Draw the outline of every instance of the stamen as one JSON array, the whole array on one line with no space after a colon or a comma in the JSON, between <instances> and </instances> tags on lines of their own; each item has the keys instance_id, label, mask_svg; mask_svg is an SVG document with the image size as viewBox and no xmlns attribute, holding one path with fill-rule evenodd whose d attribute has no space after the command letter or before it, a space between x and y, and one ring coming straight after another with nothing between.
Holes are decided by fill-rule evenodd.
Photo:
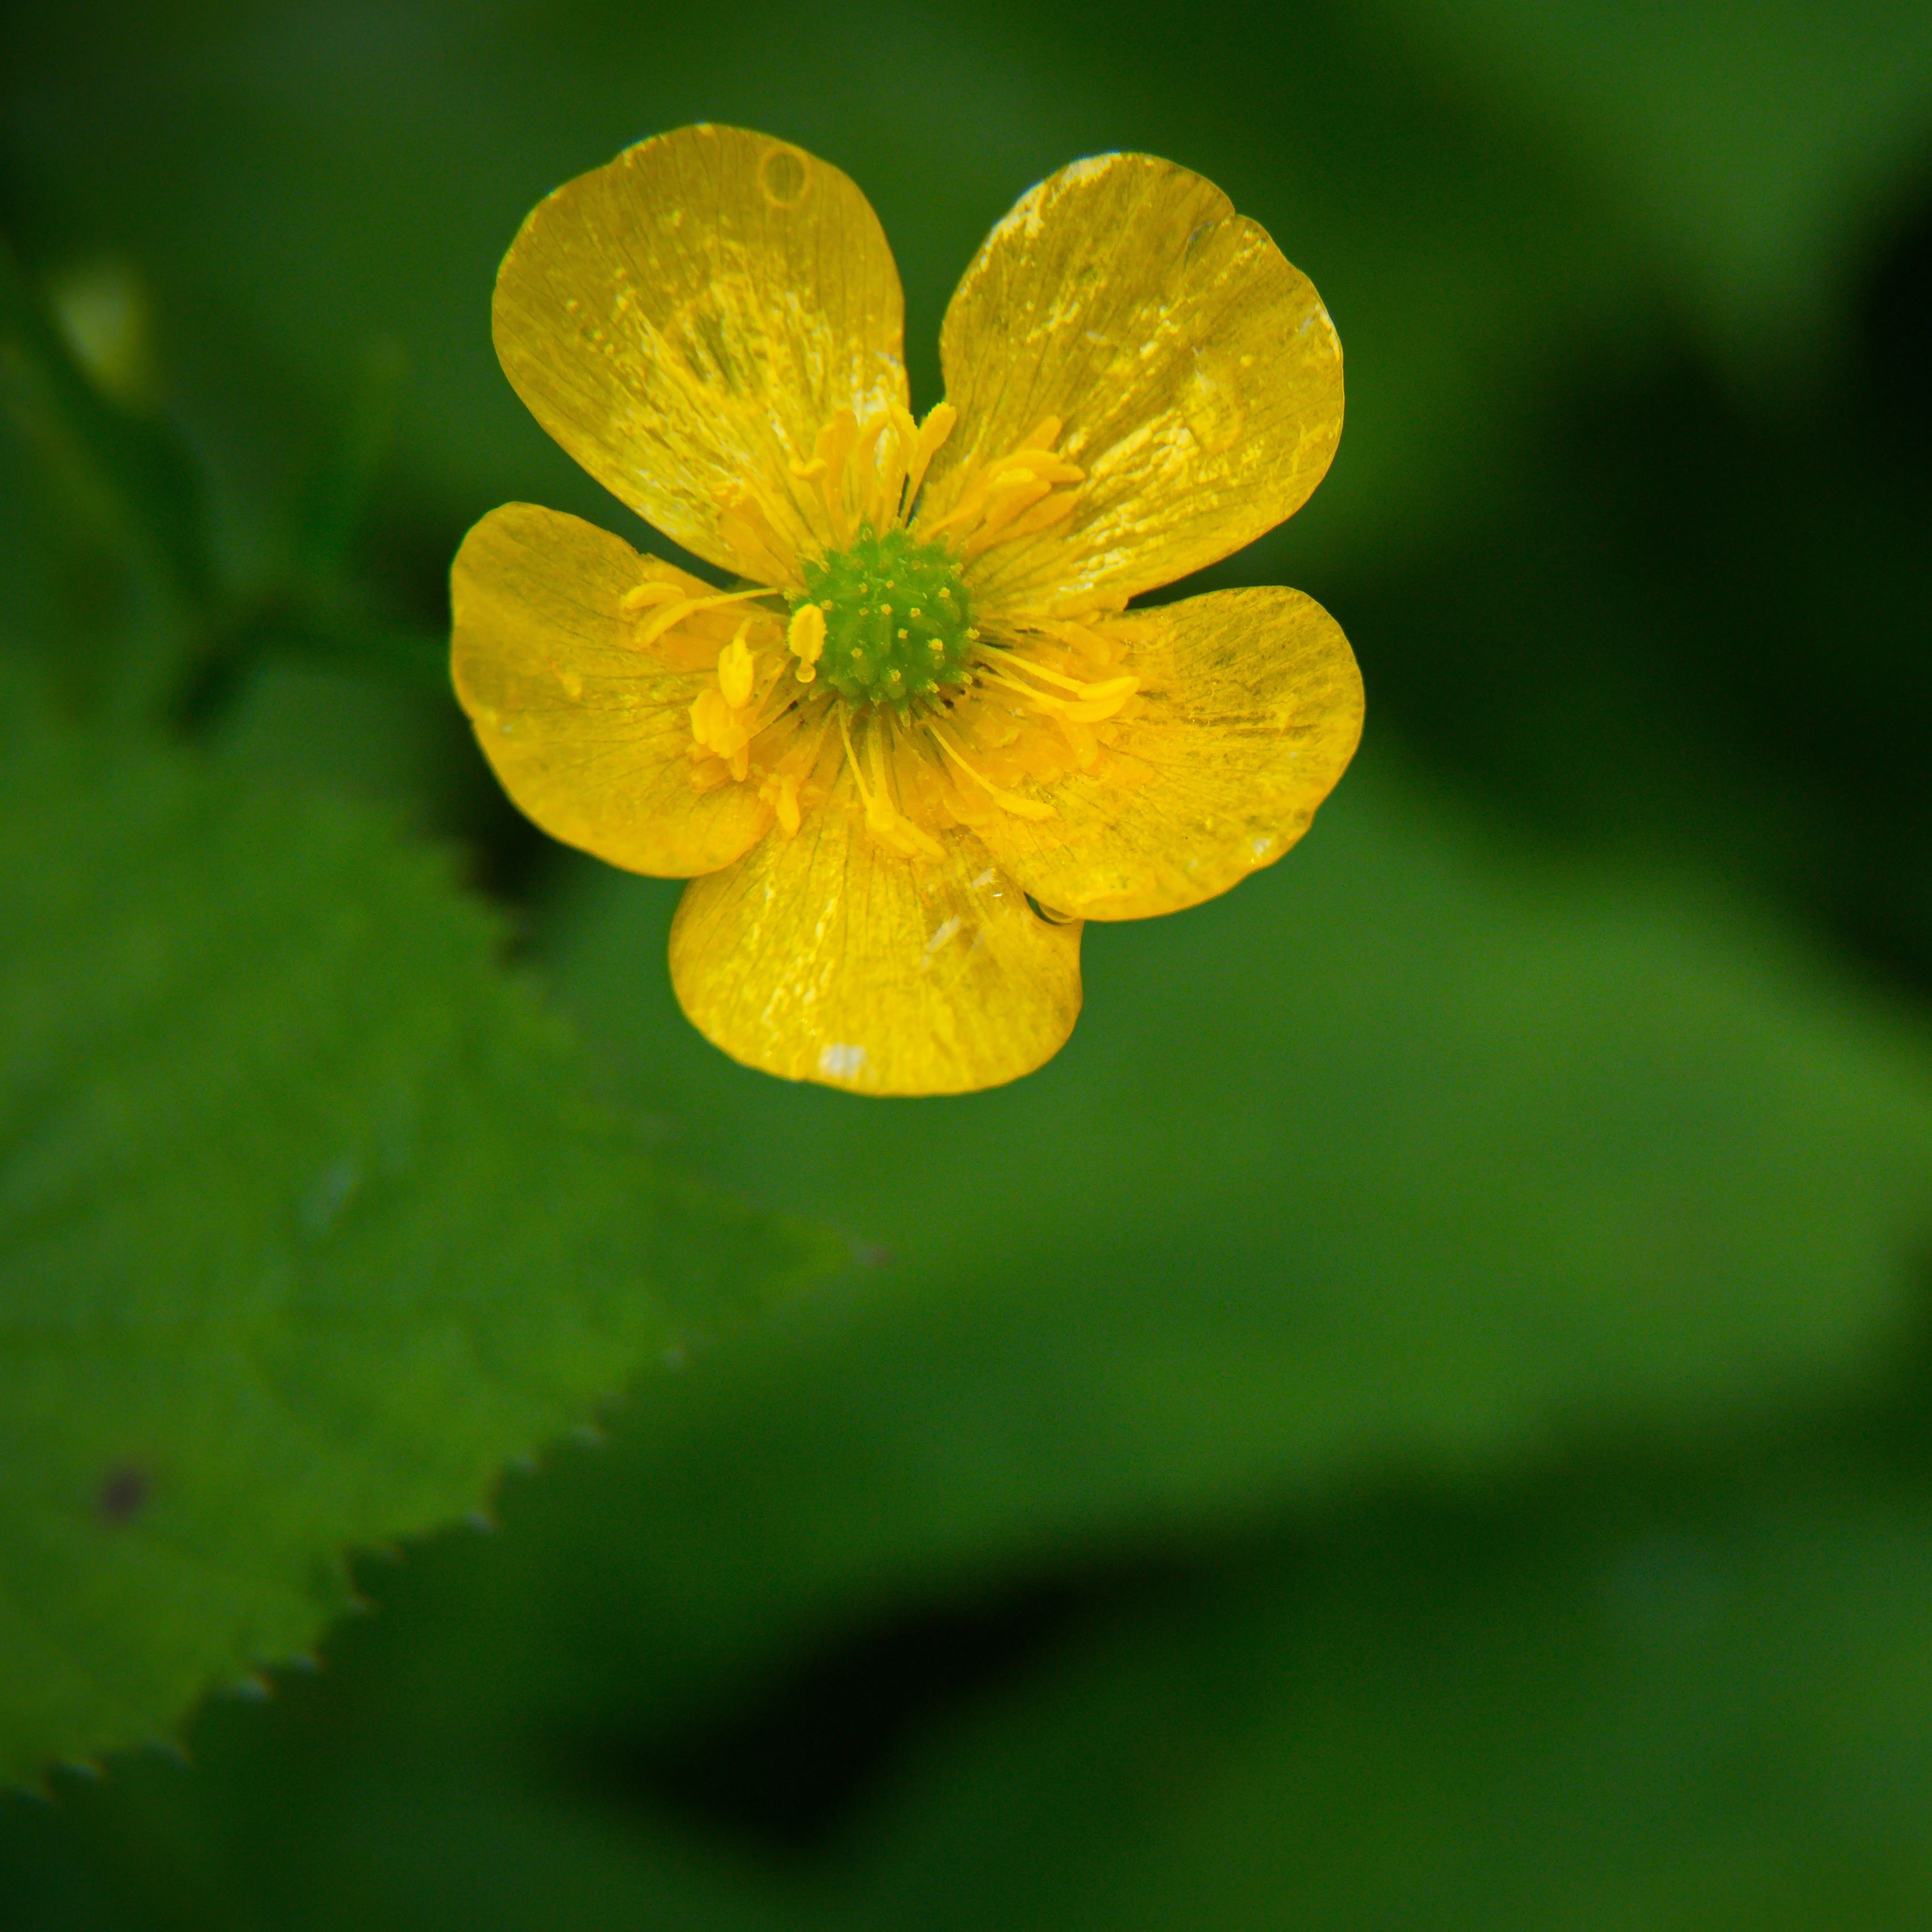
<instances>
[{"instance_id":1,"label":"stamen","mask_svg":"<svg viewBox=\"0 0 1932 1932\"><path fill-rule=\"evenodd\" d=\"M1122 654L1120 640L1084 622L1063 617L1038 617L1028 620L1029 626L1070 649L1084 652L1104 665L1114 663ZM1117 608L1098 607L1092 615L1117 615Z\"/></svg>"},{"instance_id":2,"label":"stamen","mask_svg":"<svg viewBox=\"0 0 1932 1932\"><path fill-rule=\"evenodd\" d=\"M795 700L784 681L782 667L778 669L758 694L758 700L744 728L748 740L754 740Z\"/></svg>"},{"instance_id":3,"label":"stamen","mask_svg":"<svg viewBox=\"0 0 1932 1932\"><path fill-rule=\"evenodd\" d=\"M1078 496L1065 492L1043 500L1015 521L1004 534L1009 542L1036 533L1071 516L1080 503Z\"/></svg>"},{"instance_id":4,"label":"stamen","mask_svg":"<svg viewBox=\"0 0 1932 1932\"><path fill-rule=\"evenodd\" d=\"M1042 710L1081 723L1097 722L1114 716L1139 686L1138 677L1129 676L1090 687L1080 686L1077 680L1066 679L1010 653L1002 660L1014 668L1027 670L1086 692L1088 695L1072 700L1055 697L1023 684L1005 672L982 663L980 674L988 682L998 683L1022 695Z\"/></svg>"},{"instance_id":5,"label":"stamen","mask_svg":"<svg viewBox=\"0 0 1932 1932\"><path fill-rule=\"evenodd\" d=\"M883 760L883 746L875 716L868 748L874 761L874 788L868 788L852 742L844 706L839 706L838 723L848 760L864 808L867 829L887 848L904 857L922 854L934 859L944 856L943 848L926 832L896 811L886 794Z\"/></svg>"},{"instance_id":6,"label":"stamen","mask_svg":"<svg viewBox=\"0 0 1932 1932\"><path fill-rule=\"evenodd\" d=\"M1022 468L1041 479L1055 483L1074 483L1084 480L1087 473L1082 468L1052 454L1050 451L1025 446L1007 458L1002 467Z\"/></svg>"},{"instance_id":7,"label":"stamen","mask_svg":"<svg viewBox=\"0 0 1932 1932\"><path fill-rule=\"evenodd\" d=\"M1138 688L1141 681L1137 675L1129 674L1099 682L1086 682L1052 669L1009 648L1004 652L1000 662L1012 668L1022 670L1090 700L1115 694L1122 700Z\"/></svg>"},{"instance_id":8,"label":"stamen","mask_svg":"<svg viewBox=\"0 0 1932 1932\"><path fill-rule=\"evenodd\" d=\"M892 521L896 508L896 490L885 488L879 466L879 447L883 437L892 425L890 412L883 409L872 416L860 430L849 463L860 499L860 520L879 529Z\"/></svg>"},{"instance_id":9,"label":"stamen","mask_svg":"<svg viewBox=\"0 0 1932 1932\"><path fill-rule=\"evenodd\" d=\"M796 835L802 822L796 778L790 775L773 774L765 779L758 793L761 800L772 806L777 824L788 838Z\"/></svg>"},{"instance_id":10,"label":"stamen","mask_svg":"<svg viewBox=\"0 0 1932 1932\"><path fill-rule=\"evenodd\" d=\"M1070 700L1042 692L1018 680L1010 674L982 663L978 674L985 682L999 685L1018 694L1043 712L1056 714L1067 708Z\"/></svg>"},{"instance_id":11,"label":"stamen","mask_svg":"<svg viewBox=\"0 0 1932 1932\"><path fill-rule=\"evenodd\" d=\"M993 487L994 478L990 472L982 472L968 487L958 504L944 516L924 526L920 535L928 539L944 531L970 522L980 513Z\"/></svg>"},{"instance_id":12,"label":"stamen","mask_svg":"<svg viewBox=\"0 0 1932 1932\"><path fill-rule=\"evenodd\" d=\"M748 704L757 685L757 662L746 640L749 621L740 626L731 641L720 654L716 667L721 692L735 711Z\"/></svg>"},{"instance_id":13,"label":"stamen","mask_svg":"<svg viewBox=\"0 0 1932 1932\"><path fill-rule=\"evenodd\" d=\"M701 692L689 708L695 746L729 761L733 776L742 782L748 773L750 744L796 702L784 680L782 663L766 678L758 658L746 643L746 626L718 657L717 686Z\"/></svg>"},{"instance_id":14,"label":"stamen","mask_svg":"<svg viewBox=\"0 0 1932 1932\"><path fill-rule=\"evenodd\" d=\"M736 592L697 598L682 597L677 602L665 604L646 621L633 640L634 649L647 650L673 627L699 611L718 608L752 598L776 594L773 586L756 586Z\"/></svg>"},{"instance_id":15,"label":"stamen","mask_svg":"<svg viewBox=\"0 0 1932 1932\"><path fill-rule=\"evenodd\" d=\"M1062 714L1055 719L1061 735L1070 748L1078 766L1084 771L1091 771L1099 760L1100 744L1090 725L1072 721Z\"/></svg>"},{"instance_id":16,"label":"stamen","mask_svg":"<svg viewBox=\"0 0 1932 1932\"><path fill-rule=\"evenodd\" d=\"M933 457L947 440L957 421L958 412L955 406L943 400L934 406L920 427L909 463L904 496L904 514L909 516Z\"/></svg>"},{"instance_id":17,"label":"stamen","mask_svg":"<svg viewBox=\"0 0 1932 1932\"><path fill-rule=\"evenodd\" d=\"M869 418L859 431L852 452L854 461L861 467L875 464L879 441L892 424L890 410L880 410Z\"/></svg>"},{"instance_id":18,"label":"stamen","mask_svg":"<svg viewBox=\"0 0 1932 1932\"><path fill-rule=\"evenodd\" d=\"M626 616L634 616L638 611L681 598L686 594L682 586L670 578L646 579L623 594L620 601L620 610Z\"/></svg>"},{"instance_id":19,"label":"stamen","mask_svg":"<svg viewBox=\"0 0 1932 1932\"><path fill-rule=\"evenodd\" d=\"M978 470L952 509L928 525L924 534L932 537L944 531L972 532L963 545L962 560L975 559L996 542L1037 532L1072 514L1076 499L1051 494L1056 488L1084 481L1084 470L1053 453L1050 446L1063 426L1058 418L1048 418L1018 450Z\"/></svg>"},{"instance_id":20,"label":"stamen","mask_svg":"<svg viewBox=\"0 0 1932 1932\"><path fill-rule=\"evenodd\" d=\"M1109 688L1107 694L1064 705L1062 716L1071 722L1084 724L1101 722L1117 715L1133 691L1138 688L1138 680L1121 680L1122 688Z\"/></svg>"},{"instance_id":21,"label":"stamen","mask_svg":"<svg viewBox=\"0 0 1932 1932\"><path fill-rule=\"evenodd\" d=\"M824 611L819 604L808 602L800 606L790 619L787 634L788 648L799 661L795 674L800 682L811 683L818 676L816 666L824 651L826 629Z\"/></svg>"},{"instance_id":22,"label":"stamen","mask_svg":"<svg viewBox=\"0 0 1932 1932\"><path fill-rule=\"evenodd\" d=\"M1024 476L1023 472L1006 472L990 495L980 530L964 546L962 556L969 561L999 541L1007 525L1018 514L1048 495L1052 485Z\"/></svg>"},{"instance_id":23,"label":"stamen","mask_svg":"<svg viewBox=\"0 0 1932 1932\"><path fill-rule=\"evenodd\" d=\"M887 520L902 522L910 515L911 504L905 488L919 440L919 428L908 410L895 399L888 403L887 409L892 432L892 452L890 464L881 481L887 507Z\"/></svg>"},{"instance_id":24,"label":"stamen","mask_svg":"<svg viewBox=\"0 0 1932 1932\"><path fill-rule=\"evenodd\" d=\"M741 719L720 690L707 688L688 707L694 740L698 746L724 759L732 760L748 742Z\"/></svg>"},{"instance_id":25,"label":"stamen","mask_svg":"<svg viewBox=\"0 0 1932 1932\"><path fill-rule=\"evenodd\" d=\"M890 802L885 760L884 738L887 721L885 716L875 712L868 736L868 749L872 760L877 796L889 821L889 835L909 841L923 855L935 859L944 856L944 850L935 839L902 812L896 811Z\"/></svg>"},{"instance_id":26,"label":"stamen","mask_svg":"<svg viewBox=\"0 0 1932 1932\"><path fill-rule=\"evenodd\" d=\"M815 728L802 727L782 762L794 770L802 785L813 778L824 755L836 706L824 705L819 707L820 713ZM836 747L832 752L836 772L836 763L840 754ZM805 736L806 729L811 729L808 738Z\"/></svg>"},{"instance_id":27,"label":"stamen","mask_svg":"<svg viewBox=\"0 0 1932 1932\"><path fill-rule=\"evenodd\" d=\"M843 502L842 488L846 464L856 436L857 425L852 410L843 406L834 413L818 434L816 458L824 465L816 481L836 542L842 545L850 542L850 528Z\"/></svg>"},{"instance_id":28,"label":"stamen","mask_svg":"<svg viewBox=\"0 0 1932 1932\"><path fill-rule=\"evenodd\" d=\"M846 706L841 705L837 707L838 728L848 764L850 767L869 824L874 814L873 800L867 787L852 743Z\"/></svg>"},{"instance_id":29,"label":"stamen","mask_svg":"<svg viewBox=\"0 0 1932 1932\"><path fill-rule=\"evenodd\" d=\"M884 758L884 742L879 715L874 712L868 735L868 750L871 759L875 794L879 801L890 808Z\"/></svg>"},{"instance_id":30,"label":"stamen","mask_svg":"<svg viewBox=\"0 0 1932 1932\"><path fill-rule=\"evenodd\" d=\"M719 508L719 536L743 567L749 567L749 574L760 575L778 584L796 580L795 544L780 533L766 506L740 482L726 484L714 494Z\"/></svg>"},{"instance_id":31,"label":"stamen","mask_svg":"<svg viewBox=\"0 0 1932 1932\"><path fill-rule=\"evenodd\" d=\"M1000 806L1017 816L1035 821L1058 816L1052 805L1030 799L994 785L968 761L935 722L926 726L942 752L979 785Z\"/></svg>"},{"instance_id":32,"label":"stamen","mask_svg":"<svg viewBox=\"0 0 1932 1932\"><path fill-rule=\"evenodd\" d=\"M648 650L671 628L704 607L703 600L685 598L674 604L667 605L643 625L632 640L633 647L640 650Z\"/></svg>"}]
</instances>

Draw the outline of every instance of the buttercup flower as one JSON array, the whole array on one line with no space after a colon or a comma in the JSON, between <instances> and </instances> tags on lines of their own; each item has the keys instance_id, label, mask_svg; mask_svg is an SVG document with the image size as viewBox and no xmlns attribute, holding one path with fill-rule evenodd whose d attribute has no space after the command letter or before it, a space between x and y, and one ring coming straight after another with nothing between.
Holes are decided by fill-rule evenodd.
<instances>
[{"instance_id":1,"label":"buttercup flower","mask_svg":"<svg viewBox=\"0 0 1932 1932\"><path fill-rule=\"evenodd\" d=\"M508 379L543 427L619 500L733 582L722 591L574 517L521 503L495 510L470 532L453 566L454 682L485 753L517 804L550 835L634 872L690 878L670 934L670 973L685 1012L726 1053L774 1073L882 1094L964 1091L1013 1079L1057 1052L1078 1012L1080 922L1174 912L1222 892L1293 844L1353 754L1363 713L1359 675L1342 632L1318 604L1288 589L1236 589L1131 610L1128 600L1228 555L1298 508L1330 464L1343 414L1340 344L1312 286L1211 183L1157 158L1115 154L1073 164L1028 193L986 241L952 299L940 337L946 398L919 422L909 412L898 276L874 211L844 174L794 148L748 130L702 125L646 141L550 195L526 220L499 272L494 334Z\"/></svg>"}]
</instances>

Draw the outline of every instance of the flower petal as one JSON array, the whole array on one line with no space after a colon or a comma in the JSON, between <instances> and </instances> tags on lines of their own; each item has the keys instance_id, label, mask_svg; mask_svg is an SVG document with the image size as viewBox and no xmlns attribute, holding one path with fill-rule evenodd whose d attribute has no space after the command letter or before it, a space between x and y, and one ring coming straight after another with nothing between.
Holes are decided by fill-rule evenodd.
<instances>
[{"instance_id":1,"label":"flower petal","mask_svg":"<svg viewBox=\"0 0 1932 1932\"><path fill-rule=\"evenodd\" d=\"M775 1074L883 1095L968 1091L1011 1081L1048 1060L1070 1034L1081 1005L1078 926L1043 922L970 836L951 835L944 860L928 862L888 856L866 832L846 770L832 796L792 838L770 836L735 866L688 886L671 931L670 968L685 1012L712 1042L739 1060Z\"/></svg>"},{"instance_id":2,"label":"flower petal","mask_svg":"<svg viewBox=\"0 0 1932 1932\"><path fill-rule=\"evenodd\" d=\"M769 136L730 127L686 127L642 142L554 192L528 217L500 268L494 309L494 340L508 377L545 430L620 499L691 552L759 582L772 582L770 560L720 521L730 492L750 485L782 537L796 545L812 527L816 496L788 465L810 463L819 433L842 406L863 418L906 399L899 277L876 216L856 185L838 170Z\"/></svg>"},{"instance_id":3,"label":"flower petal","mask_svg":"<svg viewBox=\"0 0 1932 1932\"><path fill-rule=\"evenodd\" d=\"M452 568L452 671L458 694L496 776L518 806L550 835L622 868L660 876L686 877L730 864L762 833L771 814L748 787L728 784L700 796L692 784L690 704L713 683L708 667L741 614L731 607L700 614L678 639L706 664L704 673L668 662L665 652L636 649L639 620L622 611L620 601L650 576L668 579L700 598L712 588L580 519L538 506L513 503L491 512L467 534ZM691 628L709 629L710 639L688 639Z\"/></svg>"},{"instance_id":4,"label":"flower petal","mask_svg":"<svg viewBox=\"0 0 1932 1932\"><path fill-rule=\"evenodd\" d=\"M1164 914L1212 898L1282 855L1300 836L1351 758L1361 732L1364 694L1354 656L1338 625L1317 602L1292 590L1270 587L1225 590L1094 623L1124 646L1124 668L1142 682L1096 766L1026 789L1057 814L1042 820L998 813L977 830L1000 864L1042 903L1082 918L1119 920Z\"/></svg>"},{"instance_id":5,"label":"flower petal","mask_svg":"<svg viewBox=\"0 0 1932 1932\"><path fill-rule=\"evenodd\" d=\"M961 415L928 484L922 521L944 515L982 466L1013 453L1046 418L1063 421L1058 451L1087 472L1070 518L987 550L969 580L984 609L1071 611L1118 605L1226 556L1292 514L1324 474L1340 438L1342 413L1341 351L1334 328L1310 280L1288 263L1266 232L1202 177L1156 157L1118 154L1074 164L1028 192L985 242L952 300L941 334L946 396Z\"/></svg>"}]
</instances>

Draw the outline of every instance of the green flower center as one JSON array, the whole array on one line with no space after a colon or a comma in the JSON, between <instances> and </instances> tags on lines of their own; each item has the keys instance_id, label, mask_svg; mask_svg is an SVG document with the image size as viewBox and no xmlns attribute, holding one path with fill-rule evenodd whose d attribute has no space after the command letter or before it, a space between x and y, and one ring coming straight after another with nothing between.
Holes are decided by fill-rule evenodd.
<instances>
[{"instance_id":1,"label":"green flower center","mask_svg":"<svg viewBox=\"0 0 1932 1932\"><path fill-rule=\"evenodd\" d=\"M919 543L904 529L895 526L879 535L863 527L849 548L829 551L802 568L807 592L792 608L815 602L824 613L826 632L818 670L823 680L849 702L898 706L966 681L978 632L971 625L970 603L954 554L942 543Z\"/></svg>"}]
</instances>

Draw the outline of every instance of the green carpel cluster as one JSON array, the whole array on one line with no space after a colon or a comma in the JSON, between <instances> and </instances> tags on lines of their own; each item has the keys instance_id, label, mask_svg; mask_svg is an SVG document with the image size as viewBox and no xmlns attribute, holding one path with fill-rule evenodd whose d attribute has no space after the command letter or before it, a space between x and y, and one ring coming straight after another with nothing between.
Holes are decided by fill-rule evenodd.
<instances>
[{"instance_id":1,"label":"green carpel cluster","mask_svg":"<svg viewBox=\"0 0 1932 1932\"><path fill-rule=\"evenodd\" d=\"M920 543L896 526L880 534L863 527L848 548L829 552L802 568L807 593L793 606L815 602L825 616L826 637L818 672L824 682L852 704L890 704L898 707L965 682L977 633L971 625L970 602L952 553L942 543Z\"/></svg>"}]
</instances>

